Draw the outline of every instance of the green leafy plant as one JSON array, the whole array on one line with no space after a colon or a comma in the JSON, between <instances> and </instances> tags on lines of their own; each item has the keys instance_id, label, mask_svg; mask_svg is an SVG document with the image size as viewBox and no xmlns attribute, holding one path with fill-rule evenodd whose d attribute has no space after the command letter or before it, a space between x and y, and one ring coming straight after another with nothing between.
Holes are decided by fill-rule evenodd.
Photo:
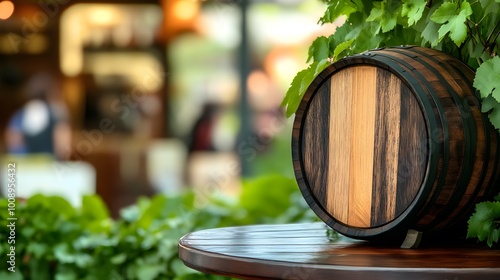
<instances>
[{"instance_id":1,"label":"green leafy plant","mask_svg":"<svg viewBox=\"0 0 500 280\"><path fill-rule=\"evenodd\" d=\"M363 52L374 48L403 45L416 45L438 49L455 56L477 70L474 81L474 85L483 99L482 112L488 112L492 124L500 130L500 57L497 56L500 43L500 0L478 0L474 1L462 0L439 1L425 0L388 0L378 1L356 0L321 0L327 4L325 14L318 20L322 24L333 23L338 17L345 17L345 22L333 34L316 38L310 46L308 60L310 64L308 68L297 73L282 103L286 108L286 116L291 116L297 109L303 95L315 76L331 63L346 56Z\"/></svg>"},{"instance_id":2,"label":"green leafy plant","mask_svg":"<svg viewBox=\"0 0 500 280\"><path fill-rule=\"evenodd\" d=\"M122 210L119 219L112 220L106 207L98 196L84 196L81 208L75 208L61 197L36 195L16 205L16 241L15 245L16 261L16 272L0 271L0 279L35 279L39 280L50 279L64 280L79 279L108 279L112 280L129 279L147 280L156 279L194 280L199 279L228 279L224 277L203 274L186 267L178 257L177 244L180 237L192 231L208 228L261 223L286 223L311 221L316 218L299 193L295 180L276 175L271 175L244 182L244 186L240 197L231 199L215 195L208 196L206 205L199 205L193 192L189 192L175 196L158 195L151 198L140 198L136 204ZM4 222L8 218L7 199L3 198L0 201L0 217ZM3 262L12 245L1 241L0 252ZM8 239L10 229L2 225L0 232L3 241Z\"/></svg>"},{"instance_id":3,"label":"green leafy plant","mask_svg":"<svg viewBox=\"0 0 500 280\"><path fill-rule=\"evenodd\" d=\"M468 229L467 238L478 238L479 241L486 241L490 248L493 244L498 242L500 238L500 193L495 199L495 201L478 203L476 206L475 213L471 217L468 222Z\"/></svg>"},{"instance_id":4,"label":"green leafy plant","mask_svg":"<svg viewBox=\"0 0 500 280\"><path fill-rule=\"evenodd\" d=\"M450 54L466 63L476 71L474 86L478 91L482 99L482 112L488 113L491 123L500 131L500 59L498 55L500 43L500 0L452 0L448 1L416 0L386 0L378 1L356 0L322 0L326 5L326 10L318 23L325 24L332 23L342 16L346 21L330 35L317 37L309 47L308 56L309 67L297 73L290 86L281 105L286 106L286 113L288 117L295 113L306 90L316 76L330 64L346 56L361 53L374 48L404 45L415 45L437 49ZM491 246L499 240L500 200L498 196L496 201L477 204L476 212L469 220L468 237L475 237Z\"/></svg>"}]
</instances>

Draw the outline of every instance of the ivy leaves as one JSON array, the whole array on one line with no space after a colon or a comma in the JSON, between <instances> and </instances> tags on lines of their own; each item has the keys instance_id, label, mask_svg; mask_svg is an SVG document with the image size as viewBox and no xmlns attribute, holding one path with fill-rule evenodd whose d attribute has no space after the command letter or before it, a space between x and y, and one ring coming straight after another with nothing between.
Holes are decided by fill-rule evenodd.
<instances>
[{"instance_id":1,"label":"ivy leaves","mask_svg":"<svg viewBox=\"0 0 500 280\"><path fill-rule=\"evenodd\" d=\"M314 40L311 46L310 46L308 54L309 54L308 59L308 63L312 58L314 62L319 61L320 61L329 57L330 57L330 47L329 49L330 42L329 38L328 38L324 36L320 36Z\"/></svg>"},{"instance_id":2,"label":"ivy leaves","mask_svg":"<svg viewBox=\"0 0 500 280\"><path fill-rule=\"evenodd\" d=\"M490 121L500 130L499 65L498 57L500 41L500 0L481 0L477 1L463 0L436 0L432 1L422 0L385 0L379 1L357 0L344 1L340 0L321 0L328 5L325 12L318 22L329 25L341 16L345 17L345 23L336 29L335 33L327 37L323 36L317 38L310 47L308 61L312 64L306 69L299 72L292 82L282 103L286 108L286 113L289 117L296 111L304 94L311 82L326 66L326 62L332 63L341 58L379 47L402 45L417 45L441 50L456 57L478 71L474 85L483 97L482 110L489 113Z\"/></svg>"},{"instance_id":3,"label":"ivy leaves","mask_svg":"<svg viewBox=\"0 0 500 280\"><path fill-rule=\"evenodd\" d=\"M474 87L478 89L483 99L482 104L482 111L489 114L490 121L494 124L496 128L500 130L500 56L496 56L486 61L477 69L476 76L474 82Z\"/></svg>"},{"instance_id":4,"label":"ivy leaves","mask_svg":"<svg viewBox=\"0 0 500 280\"><path fill-rule=\"evenodd\" d=\"M308 62L311 62L308 68L297 73L292 82L283 100L281 105L286 107L286 116L289 117L296 112L301 100L307 89L317 75L346 52L354 41L354 39L343 41L338 38L342 33L342 31L337 31L336 33L329 36L330 37L321 36L315 39L311 45L308 52Z\"/></svg>"},{"instance_id":5,"label":"ivy leaves","mask_svg":"<svg viewBox=\"0 0 500 280\"><path fill-rule=\"evenodd\" d=\"M490 94L497 102L500 102L500 56L496 56L491 59L485 62L478 68L476 73L476 77L474 81L474 85L480 92L483 98L487 98Z\"/></svg>"},{"instance_id":6,"label":"ivy leaves","mask_svg":"<svg viewBox=\"0 0 500 280\"><path fill-rule=\"evenodd\" d=\"M471 5L466 1L459 3L455 2L448 2L444 3L434 12L430 18L433 21L440 24L444 24L438 29L439 38L440 42L448 33L453 42L459 47L465 40L467 35L467 28L466 21L472 13Z\"/></svg>"},{"instance_id":7,"label":"ivy leaves","mask_svg":"<svg viewBox=\"0 0 500 280\"><path fill-rule=\"evenodd\" d=\"M408 1L402 1L404 2L402 8L401 15L408 18L408 26L414 25L416 23L421 19L426 6L427 2L426 0L410 0Z\"/></svg>"},{"instance_id":8,"label":"ivy leaves","mask_svg":"<svg viewBox=\"0 0 500 280\"><path fill-rule=\"evenodd\" d=\"M324 23L331 23L339 17L343 15L347 16L354 12L356 12L359 8L354 1L346 1L339 0L335 1L329 1L327 9L323 16L320 18L319 22ZM359 2L361 1L357 1L355 2Z\"/></svg>"},{"instance_id":9,"label":"ivy leaves","mask_svg":"<svg viewBox=\"0 0 500 280\"><path fill-rule=\"evenodd\" d=\"M468 222L469 227L468 228L467 238L478 238L479 241L486 241L490 247L495 243L499 241L500 237L500 201L496 201L494 202L483 202L476 205L475 213L471 217Z\"/></svg>"},{"instance_id":10,"label":"ivy leaves","mask_svg":"<svg viewBox=\"0 0 500 280\"><path fill-rule=\"evenodd\" d=\"M315 77L330 64L328 58L323 60L313 62L308 68L297 73L290 86L282 102L282 106L286 106L286 116L289 117L294 113L295 113L305 92Z\"/></svg>"},{"instance_id":11,"label":"ivy leaves","mask_svg":"<svg viewBox=\"0 0 500 280\"><path fill-rule=\"evenodd\" d=\"M374 6L370 13L369 17L365 20L369 22L374 21L378 22L377 30L376 33L378 34L381 28L383 33L387 32L394 29L396 25L397 21L397 17L394 17L394 14L398 14L400 8L399 1L394 1L389 1L374 2Z\"/></svg>"}]
</instances>

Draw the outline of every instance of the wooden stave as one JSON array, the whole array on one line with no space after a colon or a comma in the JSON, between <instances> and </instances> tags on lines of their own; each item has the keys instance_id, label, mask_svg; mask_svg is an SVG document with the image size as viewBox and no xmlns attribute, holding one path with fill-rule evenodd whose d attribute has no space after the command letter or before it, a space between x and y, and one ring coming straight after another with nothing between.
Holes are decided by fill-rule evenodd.
<instances>
[{"instance_id":1,"label":"wooden stave","mask_svg":"<svg viewBox=\"0 0 500 280\"><path fill-rule=\"evenodd\" d=\"M365 64L383 68L389 70L396 75L406 83L410 80L407 73L412 73L411 69L407 69L399 72L394 70L395 66L380 65L373 61L373 58L384 50L378 50L344 59L335 63L320 74L313 82L306 93L297 113L292 138L292 151L296 176L301 191L304 197L313 210L323 221L336 230L346 235L357 238L371 239L380 236L386 236L391 235L411 226L415 226L417 222L421 223L422 218L416 217L422 213L416 213L416 208L432 208L435 201L441 194L440 185L436 183L433 187L426 187L422 188L412 204L408 208L406 212L387 224L376 228L360 229L353 228L346 225L340 224L332 217L328 213L316 199L308 186L307 178L302 174L300 144L299 137L301 128L303 124L300 122L308 108L309 100L313 98L316 93L316 89L331 76L340 70L353 64ZM489 185L485 188L478 187L487 197L498 186L499 180L498 170L500 167L498 163L500 156L498 156L500 150L494 145L485 145L488 150L490 147L496 148L497 156L490 156L489 160L485 157L486 166L492 161L491 158L494 158L493 163L489 168L483 166L482 177L486 176L484 169L488 169L491 176L489 179ZM423 104L425 100L420 99L419 93L422 94L420 91L416 91L414 86L410 85L412 92L419 100L422 108L427 108L427 110L422 109L426 118L430 117L426 114L431 106L435 112L435 106L439 106L441 99L436 97L433 104ZM484 139L494 138L495 140L488 141L496 144L496 139L498 135L494 129L491 129L489 122L484 114L480 114L482 120L482 126L485 128L485 135L488 134L487 130L490 130L490 136ZM442 162L438 162L442 156L438 156L438 161L436 164L436 148L434 144L434 148L429 146L430 153L430 157L429 161L434 160L434 166L442 167ZM429 128L431 122L434 128L438 127L439 124L444 125L448 124L439 117L433 123L427 119L426 124ZM469 199L466 204L469 208L475 204L476 199ZM436 174L429 176L428 171L425 179L438 182L438 180L434 180ZM442 168L440 176L446 176L447 168ZM425 228L425 223L416 226L426 230L432 230L432 228ZM418 48L414 50L424 51L428 52L428 49ZM481 123L474 122L474 127L481 126ZM493 173L496 169L497 179L492 178L494 174ZM449 220L445 219L447 225L451 224ZM409 48L396 48L400 50L406 50ZM462 211L462 216L470 210L465 211ZM474 72L470 72L468 76L473 76ZM481 185L484 178L477 184ZM438 52L434 54L441 55L443 53ZM430 172L432 168L427 169ZM459 110L460 115L463 113ZM484 154L488 154L485 150Z\"/></svg>"},{"instance_id":2,"label":"wooden stave","mask_svg":"<svg viewBox=\"0 0 500 280\"><path fill-rule=\"evenodd\" d=\"M464 219L464 215L470 215L470 208L492 189L495 183L493 176L495 168L498 170L498 156L497 142L491 140L488 134L490 134L491 126L485 115L481 113L477 92L472 86L474 72L468 66L457 60L448 58L442 59L448 62L441 65L445 68L454 68L449 71L459 75L461 79L455 79L455 82L462 83L461 87L468 87L467 93L468 97L477 97L475 98L466 98L470 101L474 102L471 112L460 110L465 115L474 118L474 127L479 131L481 130L482 135L477 134L476 147L474 155L477 156L474 161L470 161L472 172L467 176L470 178L468 187L464 188L463 192L458 194L453 200L459 199L456 207L449 207L432 222L425 226L433 230L443 230L454 225L449 221L459 221ZM495 150L496 157L488 159L491 150ZM473 176L474 171L479 172L478 177L474 183ZM463 193L472 188L472 194L468 197ZM483 187L485 181L489 182L489 186ZM459 67L454 66L455 63L460 63ZM461 109L467 109L461 106L457 106Z\"/></svg>"},{"instance_id":3,"label":"wooden stave","mask_svg":"<svg viewBox=\"0 0 500 280\"><path fill-rule=\"evenodd\" d=\"M434 231L447 228L452 224L448 221L457 221L461 219L454 216L462 216L468 212L463 210L464 206L475 203L478 192L485 191L482 184L486 176L486 171L489 161L483 161L483 166L480 171L480 178L474 183L471 178L474 171L478 172L478 168L475 164L477 160L464 160L465 164L470 163L471 166L462 167L462 169L470 170L471 174L466 174L465 177L469 182L467 187L460 187L459 182L456 184L448 183L453 193L450 194L448 200L444 205L442 211L434 214L425 213L434 219L426 223L419 221L420 225L416 224L421 230L430 231ZM472 109L476 111L474 122L469 122L469 128L484 129L484 136L487 134L488 126L484 126L484 115L480 114L479 103L475 99L476 103ZM465 150L469 152L474 156L482 153L486 159L490 149L490 145L484 145L484 151L480 151L480 145L470 145ZM463 81L463 76L458 80L470 86L470 91L464 94L473 97L474 91L471 86L473 80ZM448 66L448 63L442 63L450 58L445 57L440 61L443 67ZM472 189L472 193L467 199L464 194L468 189ZM459 69L448 70L449 74L457 74L456 72L465 68ZM448 90L449 94L458 94L459 90ZM483 141L489 138L485 137L476 142L480 144L484 144ZM440 83L446 84L448 79L440 78ZM427 59L429 54L421 52L420 55ZM476 141L469 139L465 139L465 143L473 143ZM459 110L461 115L468 115L463 110ZM448 197L441 192L439 192L440 197ZM470 146L477 146L474 153ZM451 203L457 207L451 207L447 205ZM435 201L432 206L437 209ZM467 68L468 72L473 73L468 67ZM456 108L462 109L461 105ZM487 180L492 182L491 177ZM483 126L480 124L483 119ZM437 53L437 55L442 55L442 53ZM443 71L439 71L438 75ZM474 168L470 167L474 164ZM425 216L421 219L425 220Z\"/></svg>"},{"instance_id":4,"label":"wooden stave","mask_svg":"<svg viewBox=\"0 0 500 280\"><path fill-rule=\"evenodd\" d=\"M479 111L482 118L482 126L485 135L484 142L479 141L476 143L485 145L485 149L483 158L485 165L484 163L483 169L484 177L479 180L477 188L479 189L476 195L475 200L471 199L466 204L461 207L462 211L452 223L447 223L447 227L452 228L455 223L465 222L465 219L469 218L470 215L477 202L487 199L491 199L494 195L500 191L500 160L499 137L498 131L492 126L488 118L487 114L482 114L480 110ZM472 93L476 98L474 100L476 103L477 108L481 108L479 101L481 98L478 92L472 86L475 73L464 63L455 59L448 62L447 66L455 68L458 73L461 74L463 79L468 81L467 85L470 89ZM484 181L490 182L484 187ZM466 68L471 70L462 72ZM475 122L478 124L481 122Z\"/></svg>"},{"instance_id":5,"label":"wooden stave","mask_svg":"<svg viewBox=\"0 0 500 280\"><path fill-rule=\"evenodd\" d=\"M433 221L428 223L421 227L422 230L433 231L444 230L453 226L453 224L464 220L471 212L471 208L479 201L484 198L491 197L498 188L499 180L494 178L495 170L498 175L500 167L498 163L500 159L497 140L498 134L491 126L485 114L481 114L480 109L477 92L473 89L472 84L474 73L470 68L461 62L449 56L439 52L434 52L439 56L443 56L440 62L445 67L452 67L455 68L449 71L461 75L460 81L469 87L468 97L476 96L472 99L475 103L472 109L475 109L476 113L473 127L477 129L483 129L484 138L477 141L475 155L483 154L483 166L480 172L480 178L476 180L475 184L471 183L471 174L468 175L469 181L469 186L465 188L453 187L459 190L458 195L455 189L450 201L456 204L456 207L445 207L444 211L438 214ZM477 161L470 161L473 171L478 171ZM474 193L465 199L464 192L469 189L472 189ZM428 55L424 51L419 51L419 55ZM482 143L484 149L481 154L480 147ZM455 63L460 64L459 67L453 67ZM487 186L483 186L485 180L488 182ZM462 110L460 114L468 114ZM491 149L496 152L490 153ZM454 214L450 218L450 213ZM463 109L459 105L459 109ZM456 202L457 198L460 201Z\"/></svg>"},{"instance_id":6,"label":"wooden stave","mask_svg":"<svg viewBox=\"0 0 500 280\"><path fill-rule=\"evenodd\" d=\"M462 197L468 188L459 187L465 185L464 180L470 179L470 174L464 174L464 170L468 171L473 169L471 167L471 160L466 158L476 155L471 151L471 143L476 142L470 134L470 130L467 134L467 128L478 127L473 123L469 122L468 125L463 124L464 135L456 135L462 131L455 132L452 137L451 128L459 124L461 121L465 123L464 118L459 117L464 113L459 106L455 106L459 101L458 92L447 86L447 80L441 75L444 69L438 69L427 64L425 69L431 68L433 73L439 78L439 86L443 85L447 89L437 89L433 86L434 91L441 96L438 97L441 102L450 95L454 97L455 103L443 108L443 113L456 108L459 115L457 119L458 123L454 125L448 117L445 121L450 128L447 134L444 138L449 140L447 149L451 149L453 145L450 140L454 139L467 145L462 151L466 154L463 160L457 152L448 152L449 156L459 157L454 160L448 157L449 162L455 163L457 159L463 161L454 166L448 165L448 169L443 169L445 176L444 180L440 186L439 196L430 205L432 206L422 219L425 219L430 217L431 221L423 227L418 229L426 230L433 229L433 225L436 220L443 219L452 209L448 204L457 204L456 200ZM449 181L448 177L455 179L452 172L456 172L461 175L456 177L456 181ZM436 203L441 199L445 200L440 203ZM474 188L469 182L469 187ZM395 59L403 59L400 56ZM440 210L438 205L443 206ZM449 217L444 218L449 220ZM414 59L412 62L415 63ZM430 212L437 211L434 213Z\"/></svg>"},{"instance_id":7,"label":"wooden stave","mask_svg":"<svg viewBox=\"0 0 500 280\"><path fill-rule=\"evenodd\" d=\"M437 199L439 199L442 193L442 187L446 180L446 172L449 168L450 160L449 161L450 147L449 138L445 136L449 134L449 123L443 120L445 117L444 113L445 109L441 103L440 97L435 95L436 89L428 82L420 71L415 71L414 65L410 63L403 63L394 57L378 53L373 53L373 58L387 64L392 63L400 67L399 72L404 72L404 74L400 78L406 81L416 80L421 87L414 86L412 93L416 95L423 100L427 100L434 105L431 110L429 106L423 107L424 115L428 116L432 116L437 120L438 124L434 126L429 126L430 143L440 148L431 150L429 157L439 163L434 168L430 167L431 170L435 168L438 175L432 180L429 178L423 188L427 189L429 193L424 200L425 205L420 208L414 220L419 220L418 215L421 215L421 212L427 213L428 211L432 210ZM436 129L438 132L437 137L434 137ZM393 65L394 69L399 70Z\"/></svg>"}]
</instances>

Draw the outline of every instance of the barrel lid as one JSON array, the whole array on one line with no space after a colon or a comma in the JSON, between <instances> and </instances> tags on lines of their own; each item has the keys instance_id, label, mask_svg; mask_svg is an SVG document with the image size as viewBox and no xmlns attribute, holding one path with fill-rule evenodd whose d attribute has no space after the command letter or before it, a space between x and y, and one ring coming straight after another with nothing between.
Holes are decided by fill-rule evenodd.
<instances>
[{"instance_id":1,"label":"barrel lid","mask_svg":"<svg viewBox=\"0 0 500 280\"><path fill-rule=\"evenodd\" d=\"M427 143L428 135L424 113L421 108L418 97L401 77L386 68L368 64L348 63L333 64L314 80L307 93L296 117L294 127L294 162L300 188L309 203L318 204L314 208L321 218L345 228L371 229L385 226L403 214L410 206L417 196L426 176L428 148Z\"/></svg>"}]
</instances>

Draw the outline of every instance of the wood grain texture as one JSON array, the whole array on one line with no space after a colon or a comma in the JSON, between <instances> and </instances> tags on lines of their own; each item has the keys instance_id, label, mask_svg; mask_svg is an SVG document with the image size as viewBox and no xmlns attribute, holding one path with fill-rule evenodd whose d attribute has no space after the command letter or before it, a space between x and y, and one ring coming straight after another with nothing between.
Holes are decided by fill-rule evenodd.
<instances>
[{"instance_id":1,"label":"wood grain texture","mask_svg":"<svg viewBox=\"0 0 500 280\"><path fill-rule=\"evenodd\" d=\"M373 200L371 226L380 226L394 219L396 214L396 203L398 172L400 138L405 138L407 135L400 135L401 113L401 81L396 76L385 70L379 69L377 77L376 91L376 95L379 102L375 126L376 134L374 146L375 154L375 160L373 164L373 190L372 194Z\"/></svg>"},{"instance_id":2,"label":"wood grain texture","mask_svg":"<svg viewBox=\"0 0 500 280\"><path fill-rule=\"evenodd\" d=\"M499 135L489 122L487 116L481 113L479 100L472 85L473 71L455 58L435 50L417 47L379 49L343 59L331 65L313 81L297 111L292 139L292 148L301 147L299 151L293 151L294 167L299 184L305 199L322 220L335 229L348 236L367 239L404 234L409 227L430 233L449 229L467 219L477 202L488 199L500 191L500 162ZM328 112L321 106L328 106Z\"/></svg>"},{"instance_id":3,"label":"wood grain texture","mask_svg":"<svg viewBox=\"0 0 500 280\"><path fill-rule=\"evenodd\" d=\"M421 56L421 60L429 67L435 68L441 77L441 83L448 85L447 89L456 95L454 101L454 105L459 111L464 132L464 163L461 167L460 175L467 179L462 181L461 185L457 183L451 199L456 204L451 207L446 207L446 210L435 216L433 222L426 226L436 231L448 227L455 223L451 222L467 219L478 198L488 192L490 188L484 184L484 180L492 182L491 169L494 165L489 164L493 161L487 159L491 156L491 152L495 153L495 144L490 142L487 135L489 123L485 122L484 115L481 113L479 101L475 96L475 90L472 85L473 83L473 73L458 60L436 54L435 56Z\"/></svg>"},{"instance_id":4,"label":"wood grain texture","mask_svg":"<svg viewBox=\"0 0 500 280\"><path fill-rule=\"evenodd\" d=\"M447 216L448 209L452 209L456 206L456 202L463 193L466 188L467 180L471 177L466 173L473 168L469 166L469 161L465 158L472 153L471 148L466 146L473 141L468 134L469 124L466 119L462 117L460 104L459 92L462 89L454 88L450 85L450 81L454 79L454 74L448 71L440 64L434 63L426 56L416 56L414 52L382 50L381 53L398 61L403 64L409 64L416 70L411 72L412 76L422 81L425 85L425 90L421 94L426 94L437 101L439 111L435 112L425 112L435 114L437 118L441 119L442 124L442 129L433 129L430 134L431 140L442 146L442 152L439 156L443 157L444 161L443 169L441 171L443 179L434 181L434 188L439 189L438 196L430 202L432 207L428 208L421 219L424 222L419 225L421 230L429 231L436 218L450 220Z\"/></svg>"},{"instance_id":5,"label":"wood grain texture","mask_svg":"<svg viewBox=\"0 0 500 280\"><path fill-rule=\"evenodd\" d=\"M348 224L349 215L350 167L349 161L351 150L351 135L350 130L352 121L351 117L352 103L352 97L348 94L351 89L351 85L343 81L351 80L351 73L347 71L341 71L336 75L332 76L331 81L326 83L330 85L331 102L327 105L331 106L329 122L329 141L324 143L328 145L328 152L321 155L329 160L330 164L328 170L328 188L326 209L341 222Z\"/></svg>"},{"instance_id":6,"label":"wood grain texture","mask_svg":"<svg viewBox=\"0 0 500 280\"><path fill-rule=\"evenodd\" d=\"M304 127L304 167L308 176L312 191L317 199L339 222L355 227L365 228L382 225L390 221L406 209L414 198L422 182L425 168L425 160L418 159L419 154L411 155L412 151L425 152L426 147L419 141L404 141L400 143L400 138L407 138L407 133L419 140L427 136L418 103L406 86L402 84L400 79L388 71L373 66L355 66L339 71L320 87L311 101ZM401 174L404 167L409 161L411 165L411 181ZM402 98L408 102L401 103ZM324 131L330 131L327 136Z\"/></svg>"},{"instance_id":7,"label":"wood grain texture","mask_svg":"<svg viewBox=\"0 0 500 280\"><path fill-rule=\"evenodd\" d=\"M426 129L426 125L422 110L416 98L405 84L401 82L401 94L400 137L396 193L396 204L394 218L403 213L410 205L416 197L418 192L423 185L427 166L428 148L427 141L429 136Z\"/></svg>"},{"instance_id":8,"label":"wood grain texture","mask_svg":"<svg viewBox=\"0 0 500 280\"><path fill-rule=\"evenodd\" d=\"M379 101L377 94L377 68L365 66L350 67L345 70L351 72L351 78L343 82L348 84L351 90L344 93L332 91L332 95L341 94L347 94L352 100L352 104L350 113L352 121L349 131L351 134L349 164L342 160L345 165L350 164L349 177L349 212L347 224L357 227L369 227L372 214L371 208L372 202L374 163L375 121L377 108L377 104L384 103ZM336 146L330 144L330 150L336 149Z\"/></svg>"},{"instance_id":9,"label":"wood grain texture","mask_svg":"<svg viewBox=\"0 0 500 280\"><path fill-rule=\"evenodd\" d=\"M304 156L304 169L308 175L307 178L311 186L311 190L322 205L326 205L328 193L327 191L328 181L328 174L323 171L330 169L330 159L326 156L328 153L328 141L330 137L329 125L330 111L330 88L329 84L324 84L318 91L314 98L311 100L309 112L305 120L304 133L303 135L304 139L303 143L307 146L306 153Z\"/></svg>"},{"instance_id":10,"label":"wood grain texture","mask_svg":"<svg viewBox=\"0 0 500 280\"><path fill-rule=\"evenodd\" d=\"M367 242L362 242L343 237L332 240L327 237L326 226L322 223L312 223L308 224L264 225L211 229L189 233L179 240L179 257L188 266L203 272L246 279L410 279L500 279L500 250L494 250L479 244L461 241L441 243L437 245L425 245L419 249L411 250L385 246Z\"/></svg>"}]
</instances>

